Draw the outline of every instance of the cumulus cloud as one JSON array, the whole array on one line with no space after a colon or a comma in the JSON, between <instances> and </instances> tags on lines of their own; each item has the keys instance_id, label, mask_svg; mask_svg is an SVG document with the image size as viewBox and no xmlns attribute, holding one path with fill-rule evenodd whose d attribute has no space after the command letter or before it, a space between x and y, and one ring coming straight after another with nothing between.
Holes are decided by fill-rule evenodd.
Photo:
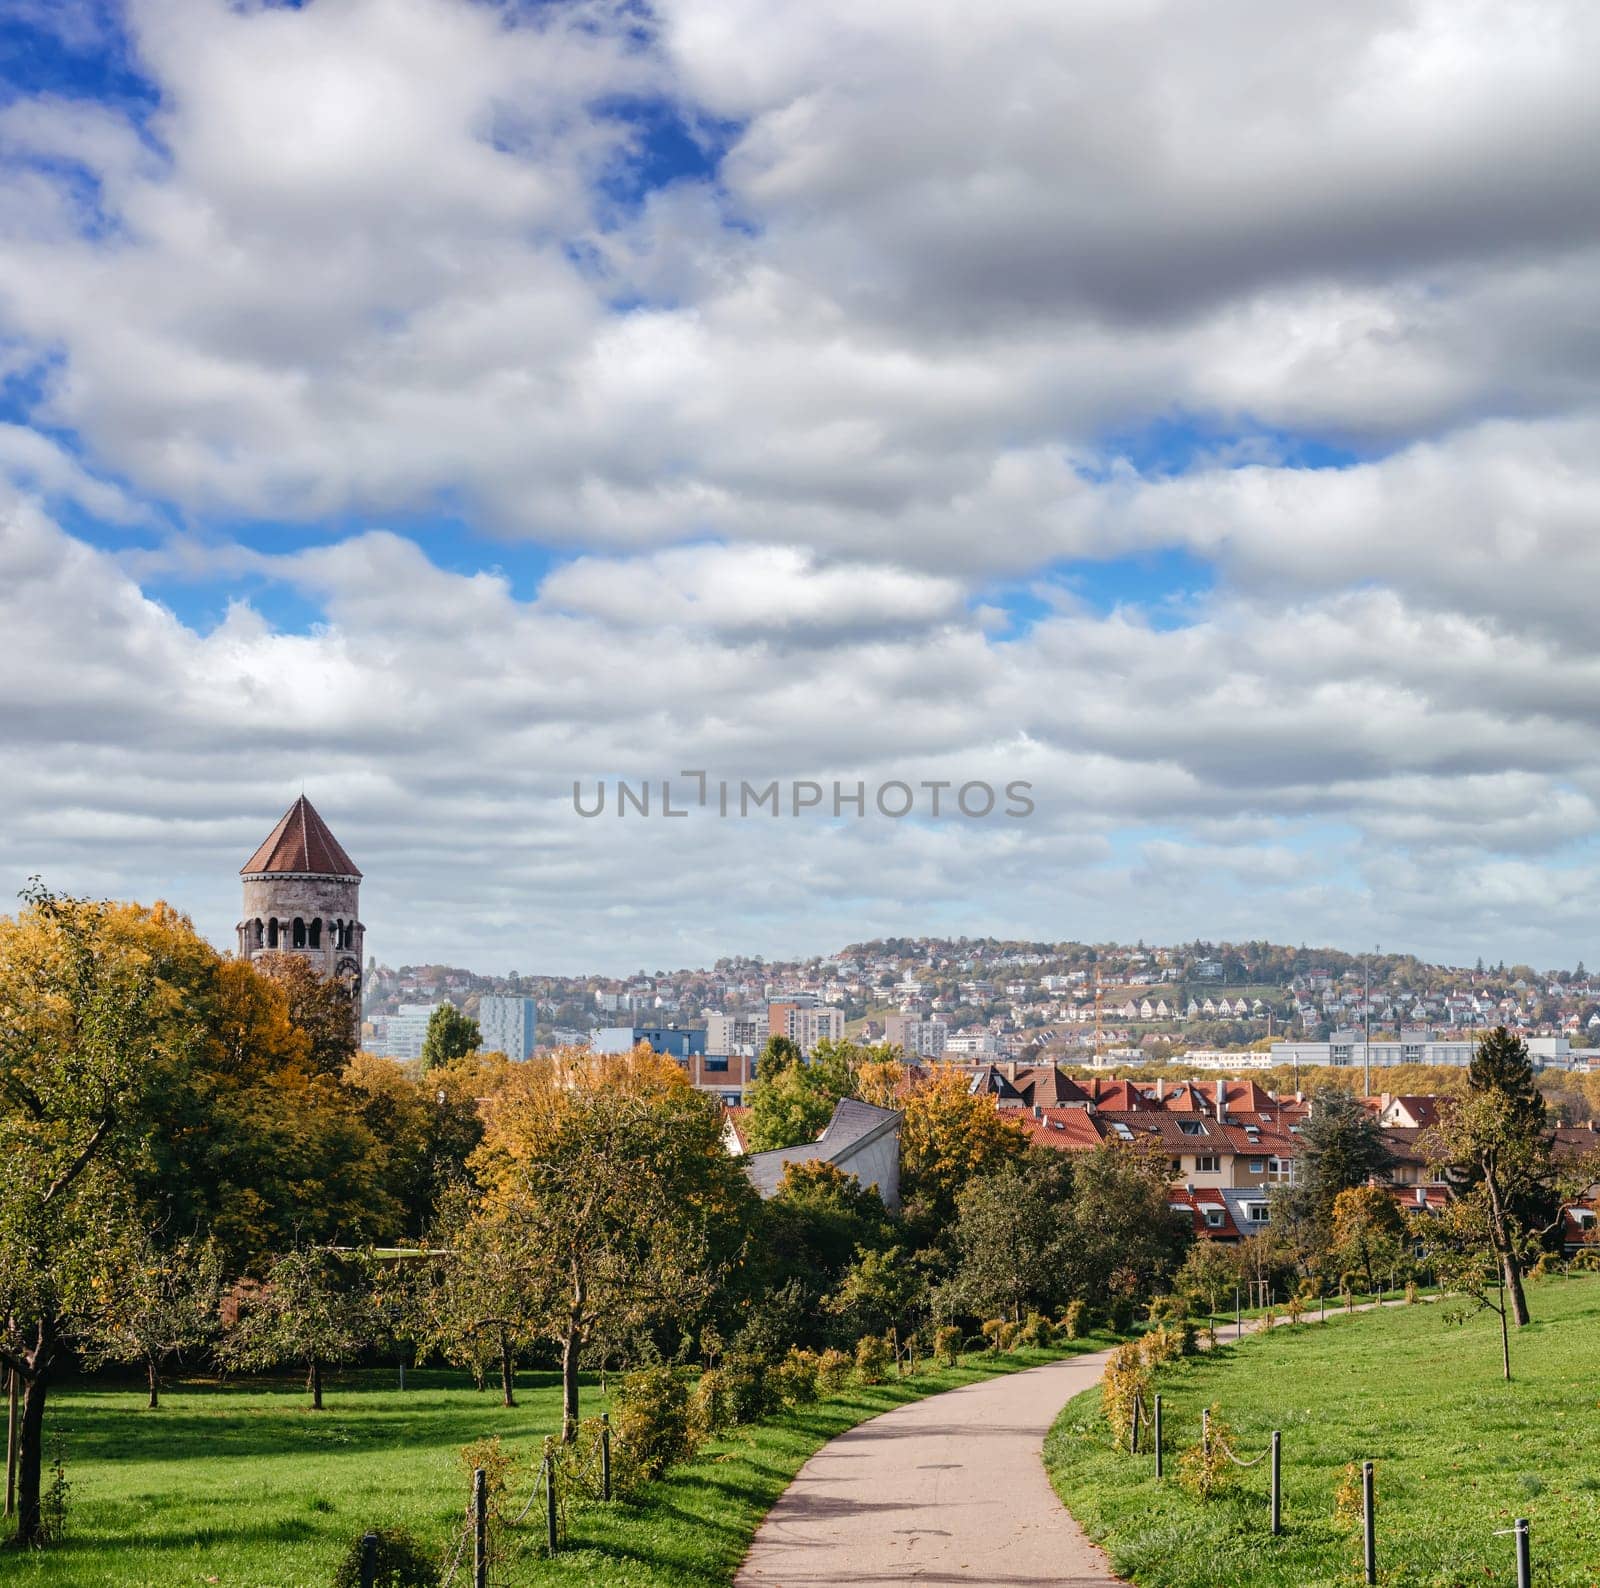
<instances>
[{"instance_id":1,"label":"cumulus cloud","mask_svg":"<svg viewBox=\"0 0 1600 1588\"><path fill-rule=\"evenodd\" d=\"M0 702L7 811L0 868L17 878L43 866L59 884L174 895L225 939L238 861L301 784L308 788L368 873L374 945L393 960L446 952L475 964L566 966L692 960L739 948L796 951L871 930L993 930L1043 936L1234 929L1296 935L1295 910L1314 907L1329 930L1361 921L1361 870L1381 856L1435 875L1433 904L1391 931L1439 952L1474 953L1452 910L1463 877L1563 874L1594 825L1600 729L1591 710L1596 663L1528 637L1498 654L1485 635L1470 677L1436 668L1422 618L1386 594L1313 600L1287 612L1223 597L1205 623L1174 632L1076 611L1046 617L1024 638L998 639L936 599L930 620L864 634L856 623L811 625L801 666L764 584L789 590L801 625L829 570L731 547L558 571L527 601L498 578L440 570L403 538L377 534L285 560L282 574L320 590L329 620L311 633L282 633L244 604L206 634L142 594L112 556L85 548L24 499L10 501L0 531L0 619L19 657ZM1029 820L686 819L579 818L571 803L574 780L674 781L691 766L723 779L1031 783L1037 809ZM1580 926L1577 909L1495 926L1524 948ZM873 598L929 594L904 574L866 589ZM1548 681L1544 713L1524 710L1525 679ZM706 622L688 616L696 592L711 604Z\"/></svg>"},{"instance_id":2,"label":"cumulus cloud","mask_svg":"<svg viewBox=\"0 0 1600 1588\"><path fill-rule=\"evenodd\" d=\"M123 33L98 3L28 13L67 50L104 50L143 90L86 96L57 81L0 108L1 622L15 660L0 688L1 867L109 890L175 892L224 933L233 868L303 779L370 873L375 947L525 968L818 947L880 929L1371 936L1473 957L1484 934L1525 956L1586 931L1600 765L1590 613L1600 489L1592 302L1600 275L1593 6L1365 0L1290 18L1264 0L992 5L980 26L949 0L774 8L768 0L579 0L527 8L449 0L130 0ZM1029 823L585 823L570 812L574 777L665 778L690 765L731 777L1033 780L1039 808ZM1083 595L1083 570L1180 549L1208 575L1183 601ZM317 620L286 626L240 595L208 630L149 597L191 581L292 590ZM494 571L502 543L527 538L555 553L536 590ZM448 567L416 525L460 525Z\"/></svg>"}]
</instances>

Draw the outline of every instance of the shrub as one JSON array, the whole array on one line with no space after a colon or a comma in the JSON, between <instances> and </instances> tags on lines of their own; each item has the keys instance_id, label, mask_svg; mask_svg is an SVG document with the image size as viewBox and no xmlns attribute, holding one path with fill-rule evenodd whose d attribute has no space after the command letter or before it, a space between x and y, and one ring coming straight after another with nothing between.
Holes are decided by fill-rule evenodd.
<instances>
[{"instance_id":1,"label":"shrub","mask_svg":"<svg viewBox=\"0 0 1600 1588\"><path fill-rule=\"evenodd\" d=\"M1405 1284L1405 1304L1409 1306L1418 1304L1419 1299L1418 1284L1413 1279Z\"/></svg>"},{"instance_id":2,"label":"shrub","mask_svg":"<svg viewBox=\"0 0 1600 1588\"><path fill-rule=\"evenodd\" d=\"M701 1436L713 1436L730 1426L734 1420L727 1392L724 1371L719 1368L708 1368L701 1373L688 1397L688 1413L691 1427Z\"/></svg>"},{"instance_id":3,"label":"shrub","mask_svg":"<svg viewBox=\"0 0 1600 1588\"><path fill-rule=\"evenodd\" d=\"M769 1377L771 1386L784 1404L791 1407L808 1404L817 1398L819 1361L818 1353L798 1347L791 1347L783 1361L771 1370Z\"/></svg>"},{"instance_id":4,"label":"shrub","mask_svg":"<svg viewBox=\"0 0 1600 1588\"><path fill-rule=\"evenodd\" d=\"M937 1358L951 1367L958 1365L964 1341L963 1333L960 1328L948 1325L938 1328L934 1338L934 1351Z\"/></svg>"},{"instance_id":5,"label":"shrub","mask_svg":"<svg viewBox=\"0 0 1600 1588\"><path fill-rule=\"evenodd\" d=\"M614 1445L613 1469L618 1488L624 1490L639 1482L657 1477L669 1466L692 1455L696 1441L690 1419L688 1393L681 1379L670 1368L658 1366L639 1369L624 1375L613 1392L611 1410Z\"/></svg>"},{"instance_id":6,"label":"shrub","mask_svg":"<svg viewBox=\"0 0 1600 1588\"><path fill-rule=\"evenodd\" d=\"M1142 1357L1146 1366L1153 1369L1181 1355L1181 1338L1179 1330L1163 1323L1148 1331L1142 1340Z\"/></svg>"},{"instance_id":7,"label":"shrub","mask_svg":"<svg viewBox=\"0 0 1600 1588\"><path fill-rule=\"evenodd\" d=\"M1288 1298L1285 1305L1285 1310L1288 1321L1291 1326L1296 1326L1301 1322L1306 1310L1306 1299L1298 1292L1294 1292Z\"/></svg>"},{"instance_id":8,"label":"shrub","mask_svg":"<svg viewBox=\"0 0 1600 1588\"><path fill-rule=\"evenodd\" d=\"M1223 1449L1233 1432L1220 1416L1220 1408L1214 1405L1210 1410L1210 1438L1203 1438L1180 1456L1179 1471L1180 1482L1199 1500L1207 1501L1233 1484L1236 1470Z\"/></svg>"},{"instance_id":9,"label":"shrub","mask_svg":"<svg viewBox=\"0 0 1600 1588\"><path fill-rule=\"evenodd\" d=\"M1195 1322L1185 1317L1179 1324L1179 1335L1180 1355L1188 1357L1198 1353L1198 1333Z\"/></svg>"},{"instance_id":10,"label":"shrub","mask_svg":"<svg viewBox=\"0 0 1600 1588\"><path fill-rule=\"evenodd\" d=\"M1148 1388L1151 1370L1145 1351L1145 1342L1129 1341L1110 1352L1102 1382L1102 1409L1115 1441L1120 1445L1127 1445L1131 1435L1134 1404Z\"/></svg>"},{"instance_id":11,"label":"shrub","mask_svg":"<svg viewBox=\"0 0 1600 1588\"><path fill-rule=\"evenodd\" d=\"M439 1566L432 1556L425 1552L412 1534L401 1526L371 1529L378 1539L376 1551L377 1567L376 1588L436 1588L439 1578ZM338 1564L331 1581L331 1588L360 1588L364 1533L355 1537Z\"/></svg>"},{"instance_id":12,"label":"shrub","mask_svg":"<svg viewBox=\"0 0 1600 1588\"><path fill-rule=\"evenodd\" d=\"M1019 1340L1026 1345L1042 1348L1049 1348L1055 1344L1056 1331L1053 1322L1036 1311L1029 1314L1018 1335Z\"/></svg>"},{"instance_id":13,"label":"shrub","mask_svg":"<svg viewBox=\"0 0 1600 1588\"><path fill-rule=\"evenodd\" d=\"M866 1335L858 1342L855 1354L855 1375L862 1385L875 1385L883 1382L891 1359L891 1350L884 1336Z\"/></svg>"},{"instance_id":14,"label":"shrub","mask_svg":"<svg viewBox=\"0 0 1600 1588\"><path fill-rule=\"evenodd\" d=\"M731 1425L745 1425L758 1422L775 1408L775 1393L768 1380L768 1368L757 1358L729 1355L722 1371L727 1416Z\"/></svg>"},{"instance_id":15,"label":"shrub","mask_svg":"<svg viewBox=\"0 0 1600 1588\"><path fill-rule=\"evenodd\" d=\"M1112 1302L1108 1312L1108 1323L1114 1333L1127 1333L1133 1324L1134 1304L1131 1298L1119 1297Z\"/></svg>"},{"instance_id":16,"label":"shrub","mask_svg":"<svg viewBox=\"0 0 1600 1588\"><path fill-rule=\"evenodd\" d=\"M475 1470L484 1469L487 1493L492 1498L503 1494L507 1488L515 1457L503 1449L499 1435L477 1439L459 1448L459 1459L469 1479Z\"/></svg>"},{"instance_id":17,"label":"shrub","mask_svg":"<svg viewBox=\"0 0 1600 1588\"><path fill-rule=\"evenodd\" d=\"M995 1318L982 1322L981 1333L988 1342L990 1353L998 1355L1003 1348L1002 1340L1008 1325L1001 1319Z\"/></svg>"},{"instance_id":18,"label":"shrub","mask_svg":"<svg viewBox=\"0 0 1600 1588\"><path fill-rule=\"evenodd\" d=\"M818 1360L817 1382L820 1393L827 1395L837 1394L849 1384L852 1370L852 1361L848 1353L830 1347L822 1352Z\"/></svg>"},{"instance_id":19,"label":"shrub","mask_svg":"<svg viewBox=\"0 0 1600 1588\"><path fill-rule=\"evenodd\" d=\"M49 1479L40 1496L40 1529L42 1540L47 1544L60 1544L66 1536L67 1518L72 1485L66 1474L66 1443L64 1435L58 1432L52 1437L50 1449Z\"/></svg>"},{"instance_id":20,"label":"shrub","mask_svg":"<svg viewBox=\"0 0 1600 1588\"><path fill-rule=\"evenodd\" d=\"M1569 1271L1586 1272L1600 1271L1600 1249L1590 1247L1576 1252L1569 1265Z\"/></svg>"},{"instance_id":21,"label":"shrub","mask_svg":"<svg viewBox=\"0 0 1600 1588\"><path fill-rule=\"evenodd\" d=\"M1088 1331L1088 1310L1086 1302L1081 1299L1077 1299L1068 1304L1062 1315L1061 1328L1065 1338L1070 1341L1082 1338Z\"/></svg>"},{"instance_id":22,"label":"shrub","mask_svg":"<svg viewBox=\"0 0 1600 1588\"><path fill-rule=\"evenodd\" d=\"M1345 1466L1340 1483L1335 1492L1334 1501L1334 1515L1344 1522L1359 1521L1363 1513L1363 1492L1362 1463L1353 1460Z\"/></svg>"},{"instance_id":23,"label":"shrub","mask_svg":"<svg viewBox=\"0 0 1600 1588\"><path fill-rule=\"evenodd\" d=\"M1154 1298L1150 1303L1148 1311L1149 1319L1153 1322L1178 1322L1187 1315L1187 1305L1183 1297L1174 1294Z\"/></svg>"}]
</instances>

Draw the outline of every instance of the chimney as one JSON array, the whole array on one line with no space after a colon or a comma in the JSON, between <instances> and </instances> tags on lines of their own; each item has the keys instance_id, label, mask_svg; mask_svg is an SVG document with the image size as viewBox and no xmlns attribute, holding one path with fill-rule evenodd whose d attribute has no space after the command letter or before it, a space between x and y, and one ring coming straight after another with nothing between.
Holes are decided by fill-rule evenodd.
<instances>
[{"instance_id":1,"label":"chimney","mask_svg":"<svg viewBox=\"0 0 1600 1588\"><path fill-rule=\"evenodd\" d=\"M1156 1097L1158 1101L1165 1101L1165 1082L1164 1078L1158 1078L1156 1082Z\"/></svg>"},{"instance_id":2,"label":"chimney","mask_svg":"<svg viewBox=\"0 0 1600 1588\"><path fill-rule=\"evenodd\" d=\"M1216 1083L1215 1095L1216 1117L1220 1123L1224 1120L1226 1112L1226 1081L1220 1077Z\"/></svg>"},{"instance_id":3,"label":"chimney","mask_svg":"<svg viewBox=\"0 0 1600 1588\"><path fill-rule=\"evenodd\" d=\"M1427 1197L1426 1188L1421 1185L1417 1185L1415 1193L1415 1202L1418 1207L1426 1207L1427 1203Z\"/></svg>"}]
</instances>

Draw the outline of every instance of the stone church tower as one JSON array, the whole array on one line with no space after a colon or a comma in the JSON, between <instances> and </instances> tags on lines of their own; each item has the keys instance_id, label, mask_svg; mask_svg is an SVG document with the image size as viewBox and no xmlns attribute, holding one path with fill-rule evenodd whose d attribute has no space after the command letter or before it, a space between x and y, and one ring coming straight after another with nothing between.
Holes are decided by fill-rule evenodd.
<instances>
[{"instance_id":1,"label":"stone church tower","mask_svg":"<svg viewBox=\"0 0 1600 1588\"><path fill-rule=\"evenodd\" d=\"M237 928L240 958L251 959L265 952L291 952L307 960L321 975L339 978L351 992L358 1029L360 1021L364 928L359 918L358 896L361 874L303 794L283 817L241 870L244 917Z\"/></svg>"}]
</instances>

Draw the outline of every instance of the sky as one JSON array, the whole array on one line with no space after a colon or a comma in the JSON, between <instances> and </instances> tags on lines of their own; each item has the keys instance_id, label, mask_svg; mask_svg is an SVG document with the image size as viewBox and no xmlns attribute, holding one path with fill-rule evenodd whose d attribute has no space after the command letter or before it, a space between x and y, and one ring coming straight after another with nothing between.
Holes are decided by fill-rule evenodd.
<instances>
[{"instance_id":1,"label":"sky","mask_svg":"<svg viewBox=\"0 0 1600 1588\"><path fill-rule=\"evenodd\" d=\"M1585 0L1365 0L1287 9L1275 0L873 0L302 0L8 0L0 32L0 894L39 874L60 891L175 902L224 947L238 912L238 866L303 790L361 867L368 947L382 960L562 974L706 964L723 954L808 955L887 933L1166 941L1254 937L1556 966L1599 959L1600 476L1599 8ZM736 784L1030 783L1030 815L832 813L580 817L572 788L679 779L689 769Z\"/></svg>"}]
</instances>

